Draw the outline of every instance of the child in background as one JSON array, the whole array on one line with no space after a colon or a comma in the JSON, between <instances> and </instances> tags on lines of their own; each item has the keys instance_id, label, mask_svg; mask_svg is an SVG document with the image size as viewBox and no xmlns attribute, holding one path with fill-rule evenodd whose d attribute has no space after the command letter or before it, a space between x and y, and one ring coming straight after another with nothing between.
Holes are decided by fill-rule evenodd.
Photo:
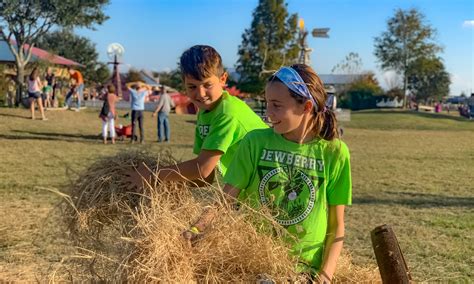
<instances>
[{"instance_id":1,"label":"child in background","mask_svg":"<svg viewBox=\"0 0 474 284\"><path fill-rule=\"evenodd\" d=\"M99 116L102 120L102 128L103 144L107 144L107 128L109 128L110 135L112 144L115 144L115 124L116 112L115 105L117 96L116 93L116 89L114 85L110 84L106 88L106 93L104 99L104 103Z\"/></svg>"},{"instance_id":2,"label":"child in background","mask_svg":"<svg viewBox=\"0 0 474 284\"><path fill-rule=\"evenodd\" d=\"M292 251L299 259L299 272L310 274L313 280L318 277L321 282L330 283L343 245L344 231L344 213L345 205L351 205L352 192L349 151L345 143L339 140L335 115L326 105L327 95L320 79L310 67L302 64L297 64L290 67L283 67L270 77L265 90L268 117L273 125L273 129L260 129L251 132L243 139L224 179L225 184L224 191L228 195L257 209L264 206L270 209L276 221L296 237L296 241L291 241ZM209 221L202 220L212 220L216 210L208 209L194 226L183 234L186 239L193 239L209 226Z\"/></svg>"},{"instance_id":3,"label":"child in background","mask_svg":"<svg viewBox=\"0 0 474 284\"><path fill-rule=\"evenodd\" d=\"M43 102L41 94L42 86L43 88L42 83L39 77L39 71L37 67L35 67L32 71L28 77L28 93L30 106L31 118L33 121L35 118L35 104L33 103L37 102L42 118L43 121L47 120L44 113Z\"/></svg>"},{"instance_id":4,"label":"child in background","mask_svg":"<svg viewBox=\"0 0 474 284\"><path fill-rule=\"evenodd\" d=\"M225 174L242 138L249 132L256 129L268 127L253 111L246 103L223 90L228 75L224 70L221 57L213 47L202 45L192 47L184 52L180 59L181 74L184 82L187 96L199 109L195 131L194 152L198 156L193 159L174 165L159 169L158 177L159 181L177 181L198 180L212 182L215 168L223 175ZM130 182L137 187L141 187L144 179L149 180L153 174L143 165L139 165L136 170L132 170L128 173Z\"/></svg>"},{"instance_id":5,"label":"child in background","mask_svg":"<svg viewBox=\"0 0 474 284\"><path fill-rule=\"evenodd\" d=\"M49 85L47 80L44 80L43 82L43 86L42 91L44 95L44 105L45 109L50 108L52 107L51 103L52 87Z\"/></svg>"}]
</instances>

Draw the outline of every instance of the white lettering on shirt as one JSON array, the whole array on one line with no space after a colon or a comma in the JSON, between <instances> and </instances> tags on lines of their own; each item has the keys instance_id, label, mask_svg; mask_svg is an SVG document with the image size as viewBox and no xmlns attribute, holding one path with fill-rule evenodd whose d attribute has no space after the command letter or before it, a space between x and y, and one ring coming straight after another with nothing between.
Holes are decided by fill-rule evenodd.
<instances>
[{"instance_id":1,"label":"white lettering on shirt","mask_svg":"<svg viewBox=\"0 0 474 284\"><path fill-rule=\"evenodd\" d=\"M275 162L297 167L313 170L321 172L324 170L324 163L322 159L317 159L310 157L291 153L282 151L274 150L263 149L259 160L270 162Z\"/></svg>"}]
</instances>

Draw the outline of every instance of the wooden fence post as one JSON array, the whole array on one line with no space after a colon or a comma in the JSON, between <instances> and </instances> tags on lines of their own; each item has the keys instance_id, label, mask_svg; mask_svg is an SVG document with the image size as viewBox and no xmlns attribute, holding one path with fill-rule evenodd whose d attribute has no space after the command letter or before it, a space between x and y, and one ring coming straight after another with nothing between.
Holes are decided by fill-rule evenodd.
<instances>
[{"instance_id":1,"label":"wooden fence post","mask_svg":"<svg viewBox=\"0 0 474 284\"><path fill-rule=\"evenodd\" d=\"M406 263L394 232L389 225L384 224L384 225L379 226L372 230L371 235L372 244L383 283L410 283L411 277Z\"/></svg>"}]
</instances>

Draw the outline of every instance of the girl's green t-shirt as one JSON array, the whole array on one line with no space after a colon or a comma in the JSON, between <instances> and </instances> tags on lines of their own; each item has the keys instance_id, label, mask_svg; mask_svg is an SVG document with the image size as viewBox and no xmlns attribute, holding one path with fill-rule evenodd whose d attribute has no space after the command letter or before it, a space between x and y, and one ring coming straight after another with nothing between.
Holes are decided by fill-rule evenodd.
<instances>
[{"instance_id":1,"label":"girl's green t-shirt","mask_svg":"<svg viewBox=\"0 0 474 284\"><path fill-rule=\"evenodd\" d=\"M239 200L247 203L254 208L258 208L263 205L267 206L277 222L288 230L296 239L291 241L292 252L299 257L300 261L313 270L319 270L322 262L328 219L328 205L351 205L352 192L349 151L345 143L338 139L331 141L319 139L303 144L294 143L277 134L271 129L254 130L243 139L225 177L224 182L240 189Z\"/></svg>"},{"instance_id":2,"label":"girl's green t-shirt","mask_svg":"<svg viewBox=\"0 0 474 284\"><path fill-rule=\"evenodd\" d=\"M203 150L217 150L223 152L218 165L219 172L224 176L241 141L247 133L253 130L268 127L258 115L244 102L238 98L231 96L228 92L224 91L218 105L210 111L199 110L197 118L197 123L195 133L195 140L193 152L198 155Z\"/></svg>"}]
</instances>

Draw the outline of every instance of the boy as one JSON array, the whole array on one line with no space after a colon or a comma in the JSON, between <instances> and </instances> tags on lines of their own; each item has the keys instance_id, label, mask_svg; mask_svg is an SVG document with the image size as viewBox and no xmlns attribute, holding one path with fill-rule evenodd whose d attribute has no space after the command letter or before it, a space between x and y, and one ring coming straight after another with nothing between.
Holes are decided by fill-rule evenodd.
<instances>
[{"instance_id":1,"label":"boy","mask_svg":"<svg viewBox=\"0 0 474 284\"><path fill-rule=\"evenodd\" d=\"M143 127L144 114L143 113L145 109L145 101L148 95L148 89L143 86L140 87L139 83L128 83L127 86L130 92L132 115L131 113L132 127L132 132L131 143L135 143L135 138L136 120L138 123L140 134L140 144L144 143L144 125Z\"/></svg>"},{"instance_id":2,"label":"boy","mask_svg":"<svg viewBox=\"0 0 474 284\"><path fill-rule=\"evenodd\" d=\"M216 167L223 177L224 176L242 138L249 132L256 129L269 127L244 102L223 90L228 76L224 71L221 57L213 47L202 45L196 45L185 51L180 58L181 73L186 89L186 94L189 98L199 109L195 133L194 152L198 157L184 162L159 169L158 177L159 181L171 181L204 180L208 182L212 182L214 171ZM134 171L129 172L129 181L136 186L142 186L142 179L150 180L151 172L142 164Z\"/></svg>"}]
</instances>

